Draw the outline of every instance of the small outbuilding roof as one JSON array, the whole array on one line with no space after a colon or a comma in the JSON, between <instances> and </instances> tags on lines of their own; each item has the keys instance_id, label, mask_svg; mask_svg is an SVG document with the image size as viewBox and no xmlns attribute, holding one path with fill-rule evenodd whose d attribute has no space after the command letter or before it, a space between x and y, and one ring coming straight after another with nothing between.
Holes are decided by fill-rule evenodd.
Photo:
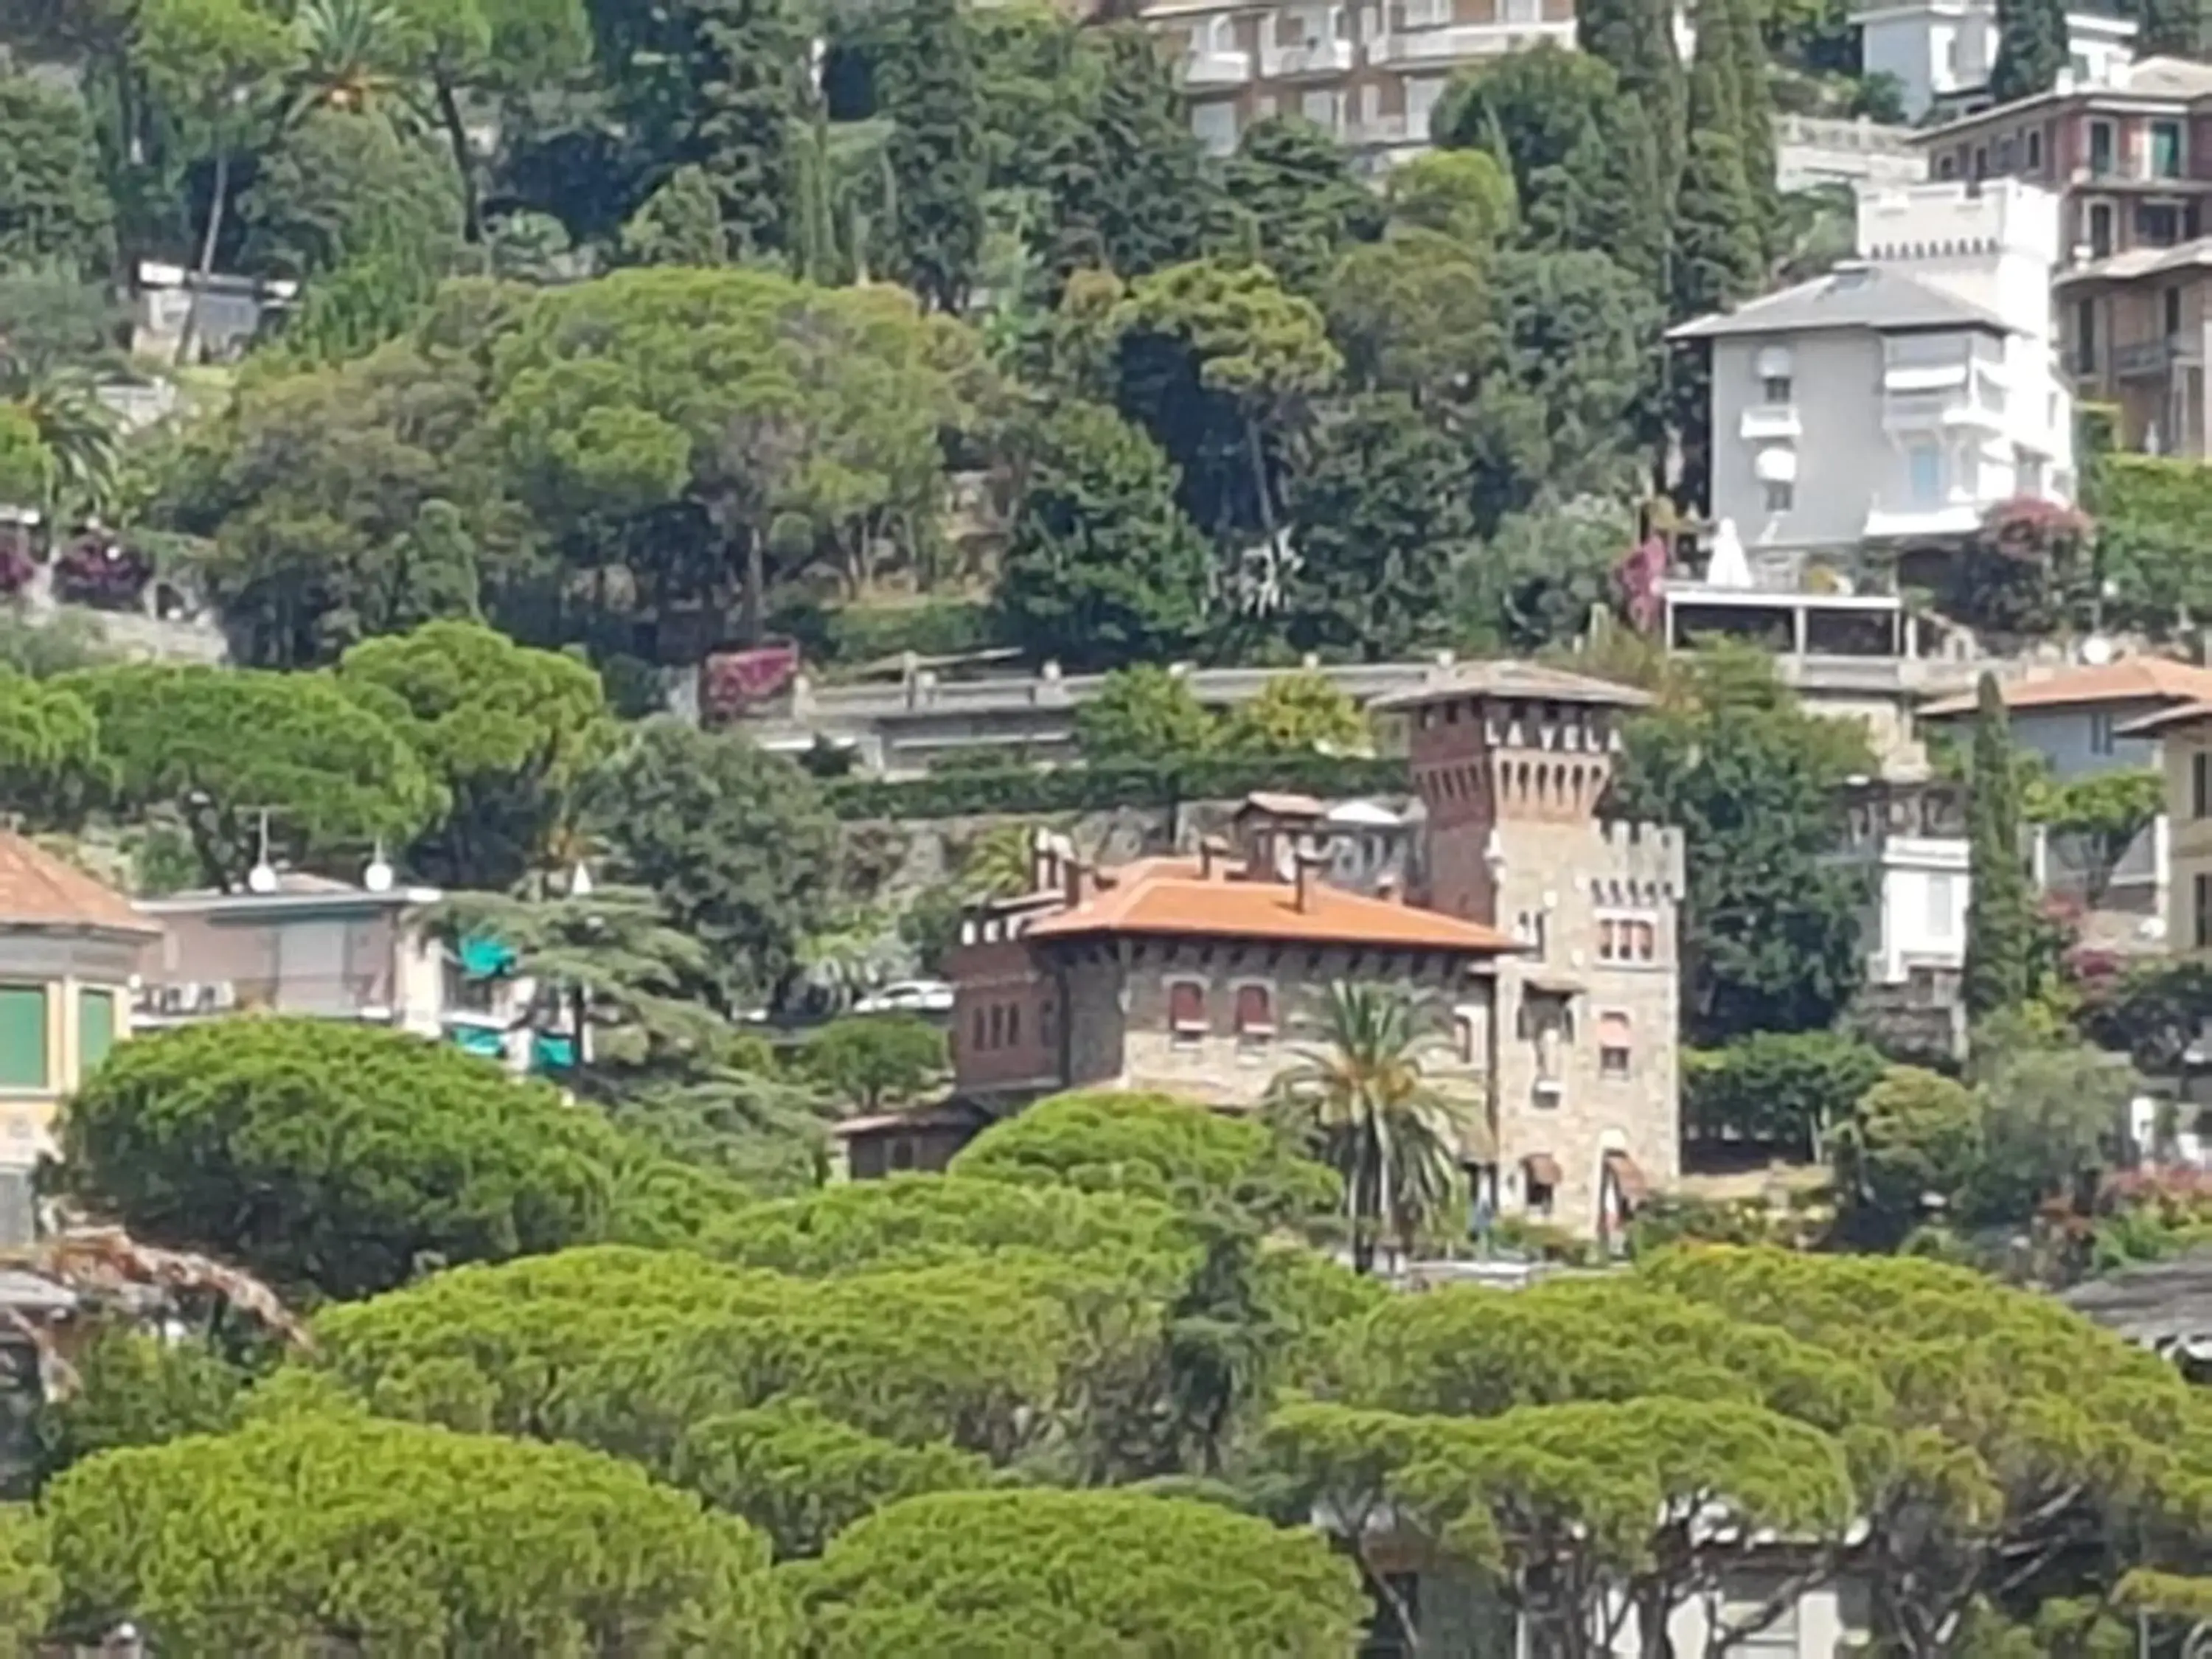
<instances>
[{"instance_id":1,"label":"small outbuilding roof","mask_svg":"<svg viewBox=\"0 0 2212 1659\"><path fill-rule=\"evenodd\" d=\"M0 927L74 930L101 930L146 936L160 933L160 927L136 911L128 900L89 875L40 848L27 837L11 831L0 831Z\"/></svg>"}]
</instances>

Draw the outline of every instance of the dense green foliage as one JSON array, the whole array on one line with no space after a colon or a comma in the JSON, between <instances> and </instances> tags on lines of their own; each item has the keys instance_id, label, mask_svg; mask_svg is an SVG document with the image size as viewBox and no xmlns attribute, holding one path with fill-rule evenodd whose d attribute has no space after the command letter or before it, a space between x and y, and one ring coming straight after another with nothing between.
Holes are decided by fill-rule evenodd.
<instances>
[{"instance_id":1,"label":"dense green foliage","mask_svg":"<svg viewBox=\"0 0 2212 1659\"><path fill-rule=\"evenodd\" d=\"M1683 1119L1686 1135L1713 1140L1733 1138L1817 1161L1829 1136L1880 1079L1884 1066L1880 1052L1861 1039L1824 1030L1798 1032L1756 1031L1723 1048L1688 1052L1683 1061Z\"/></svg>"},{"instance_id":2,"label":"dense green foliage","mask_svg":"<svg viewBox=\"0 0 2212 1659\"><path fill-rule=\"evenodd\" d=\"M1631 726L1624 769L1614 782L1615 805L1631 817L1681 826L1688 843L1684 957L1684 1030L1694 1042L1716 1043L1757 1031L1796 1031L1828 1027L1856 988L1863 964L1856 938L1862 875L1830 858L1834 793L1850 776L1873 770L1863 730L1807 714L1758 653L1741 646L1705 653L1658 711Z\"/></svg>"},{"instance_id":3,"label":"dense green foliage","mask_svg":"<svg viewBox=\"0 0 2212 1659\"><path fill-rule=\"evenodd\" d=\"M1984 674L1980 680L1973 741L1969 809L1970 894L1962 1000L1970 1017L1979 1019L2018 1010L2032 991L2033 912L2021 833L2020 766L2010 744L2002 696L1993 676Z\"/></svg>"},{"instance_id":4,"label":"dense green foliage","mask_svg":"<svg viewBox=\"0 0 2212 1659\"><path fill-rule=\"evenodd\" d=\"M888 1652L957 1651L1000 1659L1044 1651L1100 1659L1127 1652L1224 1655L1224 1659L1322 1659L1347 1650L1364 1609L1352 1571L1316 1534L1285 1534L1264 1522L1192 1500L1103 1492L969 1492L908 1499L860 1522L834 1541L818 1565L795 1577L817 1650L828 1659L857 1659Z\"/></svg>"},{"instance_id":5,"label":"dense green foliage","mask_svg":"<svg viewBox=\"0 0 2212 1659\"><path fill-rule=\"evenodd\" d=\"M727 1197L711 1176L659 1162L588 1112L568 1107L546 1085L515 1084L490 1065L396 1031L269 1018L189 1027L141 1039L121 1048L72 1103L64 1144L71 1183L148 1238L222 1254L280 1283L338 1298L374 1293L442 1264L505 1258L606 1237L681 1237Z\"/></svg>"},{"instance_id":6,"label":"dense green foliage","mask_svg":"<svg viewBox=\"0 0 2212 1659\"><path fill-rule=\"evenodd\" d=\"M672 1651L694 1644L731 1656L787 1654L791 1636L759 1535L616 1460L574 1448L447 1432L338 1412L277 1415L230 1435L106 1453L76 1468L49 1489L41 1504L66 1592L64 1624L91 1638L126 1616L144 1621L165 1652L201 1659L341 1637L420 1653L457 1644L489 1652L583 1654L622 1644L639 1651Z\"/></svg>"}]
</instances>

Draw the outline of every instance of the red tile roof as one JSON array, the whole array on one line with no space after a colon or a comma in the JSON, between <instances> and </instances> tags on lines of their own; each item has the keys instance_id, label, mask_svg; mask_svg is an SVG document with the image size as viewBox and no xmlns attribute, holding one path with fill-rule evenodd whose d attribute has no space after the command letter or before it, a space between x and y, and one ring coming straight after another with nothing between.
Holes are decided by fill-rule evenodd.
<instances>
[{"instance_id":1,"label":"red tile roof","mask_svg":"<svg viewBox=\"0 0 2212 1659\"><path fill-rule=\"evenodd\" d=\"M1104 873L1105 887L1074 908L1040 919L1025 931L1030 939L1133 933L1249 939L1296 944L1339 944L1491 956L1519 949L1515 939L1492 928L1407 904L1364 896L1311 879L1306 907L1300 908L1294 884L1231 876L1203 879L1190 859L1152 859Z\"/></svg>"},{"instance_id":2,"label":"red tile roof","mask_svg":"<svg viewBox=\"0 0 2212 1659\"><path fill-rule=\"evenodd\" d=\"M2103 665L2081 667L2038 678L2014 681L2001 688L2007 709L2062 708L2112 702L2152 701L2185 702L2212 701L2212 670L2165 658L2140 655ZM1974 694L1943 699L1922 708L1923 716L1939 717L1972 714L1978 704Z\"/></svg>"},{"instance_id":3,"label":"red tile roof","mask_svg":"<svg viewBox=\"0 0 2212 1659\"><path fill-rule=\"evenodd\" d=\"M159 933L159 926L137 912L125 897L17 834L0 830L0 926L98 928L144 934Z\"/></svg>"}]
</instances>

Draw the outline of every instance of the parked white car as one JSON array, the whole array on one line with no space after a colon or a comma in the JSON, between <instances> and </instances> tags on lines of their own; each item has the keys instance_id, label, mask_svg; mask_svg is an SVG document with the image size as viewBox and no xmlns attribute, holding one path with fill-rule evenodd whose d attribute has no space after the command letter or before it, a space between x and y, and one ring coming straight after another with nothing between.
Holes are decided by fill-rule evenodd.
<instances>
[{"instance_id":1,"label":"parked white car","mask_svg":"<svg viewBox=\"0 0 2212 1659\"><path fill-rule=\"evenodd\" d=\"M902 1013L923 1014L949 1014L954 1003L954 988L949 982L934 980L893 981L856 1000L852 1008L856 1014Z\"/></svg>"}]
</instances>

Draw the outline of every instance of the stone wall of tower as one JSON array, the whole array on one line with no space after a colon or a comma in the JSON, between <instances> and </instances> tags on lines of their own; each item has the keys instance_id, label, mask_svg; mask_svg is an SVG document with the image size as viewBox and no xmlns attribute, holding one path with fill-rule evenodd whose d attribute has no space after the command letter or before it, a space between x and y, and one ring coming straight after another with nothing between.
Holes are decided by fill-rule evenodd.
<instances>
[{"instance_id":1,"label":"stone wall of tower","mask_svg":"<svg viewBox=\"0 0 2212 1659\"><path fill-rule=\"evenodd\" d=\"M1685 869L1682 836L1674 829L1603 822L1597 815L1619 747L1621 710L1597 704L1507 701L1473 696L1415 710L1407 746L1428 812L1428 902L1435 908L1515 933L1526 949L1498 966L1496 1085L1499 1156L1494 1202L1499 1214L1546 1219L1582 1236L1617 1231L1620 1188L1638 1179L1663 1188L1679 1176L1679 932ZM1547 1194L1531 1180L1531 1163L1557 1178Z\"/></svg>"}]
</instances>

